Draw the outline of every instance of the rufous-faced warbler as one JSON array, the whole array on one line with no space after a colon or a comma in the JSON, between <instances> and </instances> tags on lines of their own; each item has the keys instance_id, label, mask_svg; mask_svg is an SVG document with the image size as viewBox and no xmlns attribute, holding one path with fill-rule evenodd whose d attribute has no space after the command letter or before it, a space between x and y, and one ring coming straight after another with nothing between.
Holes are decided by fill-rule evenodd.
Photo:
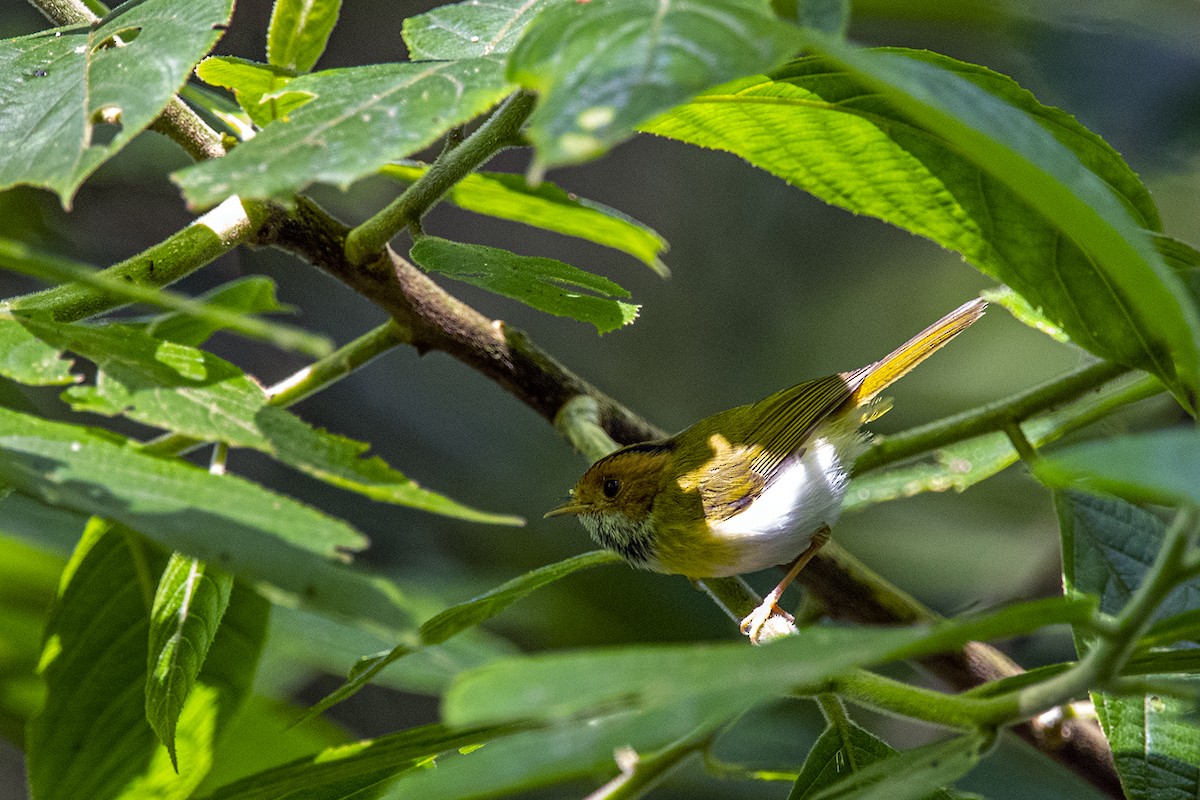
<instances>
[{"instance_id":1,"label":"rufous-faced warbler","mask_svg":"<svg viewBox=\"0 0 1200 800\"><path fill-rule=\"evenodd\" d=\"M829 528L836 521L849 481L849 470L869 439L859 426L885 413L891 405L878 394L981 317L987 302L979 298L961 306L880 360L862 368L800 383L755 403L719 412L668 438L626 446L595 462L572 489L569 500L545 516L576 515L597 543L618 553L637 567L699 579L748 573L777 565L789 565L785 577L741 624L741 630L757 643L765 622L775 613L792 620L777 604L784 590L829 537Z\"/></svg>"}]
</instances>

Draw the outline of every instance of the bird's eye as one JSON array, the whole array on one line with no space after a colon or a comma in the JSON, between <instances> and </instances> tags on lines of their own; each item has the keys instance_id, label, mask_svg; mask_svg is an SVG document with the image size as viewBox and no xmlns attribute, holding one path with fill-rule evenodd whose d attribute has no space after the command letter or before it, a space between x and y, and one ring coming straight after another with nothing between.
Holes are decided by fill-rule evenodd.
<instances>
[{"instance_id":1,"label":"bird's eye","mask_svg":"<svg viewBox=\"0 0 1200 800\"><path fill-rule=\"evenodd\" d=\"M605 480L602 487L603 494L610 499L615 498L621 487L621 483L619 480L610 478Z\"/></svg>"}]
</instances>

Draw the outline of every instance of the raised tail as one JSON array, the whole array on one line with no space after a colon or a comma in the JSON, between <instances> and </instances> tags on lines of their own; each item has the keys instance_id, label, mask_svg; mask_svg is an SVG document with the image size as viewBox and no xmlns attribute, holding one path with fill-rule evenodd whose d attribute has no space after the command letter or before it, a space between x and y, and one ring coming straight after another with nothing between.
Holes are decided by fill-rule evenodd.
<instances>
[{"instance_id":1,"label":"raised tail","mask_svg":"<svg viewBox=\"0 0 1200 800\"><path fill-rule=\"evenodd\" d=\"M886 388L942 347L982 316L987 306L986 299L976 298L950 313L921 332L887 356L873 364L856 371L848 377L852 387L856 378L861 378L861 383L853 390L852 399L858 406L868 403Z\"/></svg>"}]
</instances>

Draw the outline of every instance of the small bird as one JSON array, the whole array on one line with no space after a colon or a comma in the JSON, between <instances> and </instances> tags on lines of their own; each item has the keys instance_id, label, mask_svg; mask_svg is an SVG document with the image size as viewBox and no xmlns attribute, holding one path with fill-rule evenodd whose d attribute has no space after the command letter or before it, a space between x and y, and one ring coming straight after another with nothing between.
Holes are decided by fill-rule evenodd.
<instances>
[{"instance_id":1,"label":"small bird","mask_svg":"<svg viewBox=\"0 0 1200 800\"><path fill-rule=\"evenodd\" d=\"M961 306L882 359L863 368L800 383L755 403L719 412L670 437L626 446L595 462L572 489L568 500L544 516L576 515L597 543L619 554L636 567L698 579L746 574L776 565L787 565L786 575L739 627L756 644L766 622L774 614L793 619L777 606L783 591L828 539L848 487L850 468L869 440L859 427L885 413L891 405L878 394L983 316L987 301L976 299Z\"/></svg>"}]
</instances>

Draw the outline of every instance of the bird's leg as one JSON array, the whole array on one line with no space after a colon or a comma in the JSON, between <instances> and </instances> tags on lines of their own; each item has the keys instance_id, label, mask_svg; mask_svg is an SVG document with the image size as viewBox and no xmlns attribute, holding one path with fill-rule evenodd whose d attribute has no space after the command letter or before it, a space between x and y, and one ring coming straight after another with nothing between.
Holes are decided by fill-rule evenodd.
<instances>
[{"instance_id":1,"label":"bird's leg","mask_svg":"<svg viewBox=\"0 0 1200 800\"><path fill-rule=\"evenodd\" d=\"M757 644L763 627L769 618L777 614L783 617L789 622L794 622L793 617L777 605L783 593L812 558L828 541L831 535L830 529L826 524L813 533L809 545L790 565L784 577L753 612L740 622L740 631L749 637L752 643Z\"/></svg>"}]
</instances>

